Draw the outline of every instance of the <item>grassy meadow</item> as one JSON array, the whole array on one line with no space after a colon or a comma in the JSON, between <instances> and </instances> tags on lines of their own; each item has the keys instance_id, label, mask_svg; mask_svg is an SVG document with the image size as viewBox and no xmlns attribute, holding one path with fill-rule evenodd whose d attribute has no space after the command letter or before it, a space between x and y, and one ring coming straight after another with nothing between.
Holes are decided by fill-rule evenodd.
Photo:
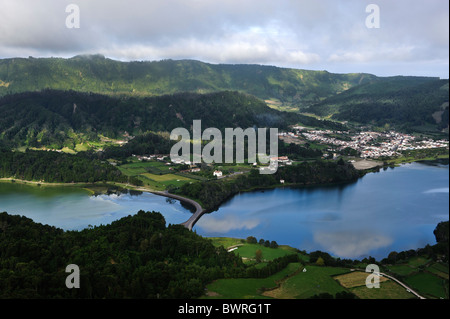
<instances>
[{"instance_id":1,"label":"grassy meadow","mask_svg":"<svg viewBox=\"0 0 450 319\"><path fill-rule=\"evenodd\" d=\"M380 277L380 288L367 288L366 283L367 273L360 270L342 267L320 266L314 263L310 263L309 256L289 246L281 245L276 248L272 248L257 244L249 244L245 239L218 237L209 238L215 246L222 246L230 252L241 257L248 266L259 268L266 266L271 260L290 254L298 254L299 262L289 263L286 268L266 278L239 278L218 280L207 286L207 291L203 298L212 299L216 298L261 299L271 298L280 299L307 299L320 294L327 293L334 296L338 293L349 292L361 299L412 299L417 298L395 281L383 276ZM448 266L423 257L411 257L403 263L390 266L381 271L387 271L426 298L448 298ZM257 249L262 251L262 261L257 263L255 257ZM355 267L364 269L365 265L355 265Z\"/></svg>"},{"instance_id":2,"label":"grassy meadow","mask_svg":"<svg viewBox=\"0 0 450 319\"><path fill-rule=\"evenodd\" d=\"M185 175L187 174L178 173L174 173L170 165L166 165L164 162L152 161L141 162L140 161L118 166L119 170L124 174L131 177L131 176L136 177L142 181L144 185L154 190L164 190L171 186L179 187L186 183L194 182L196 180Z\"/></svg>"}]
</instances>

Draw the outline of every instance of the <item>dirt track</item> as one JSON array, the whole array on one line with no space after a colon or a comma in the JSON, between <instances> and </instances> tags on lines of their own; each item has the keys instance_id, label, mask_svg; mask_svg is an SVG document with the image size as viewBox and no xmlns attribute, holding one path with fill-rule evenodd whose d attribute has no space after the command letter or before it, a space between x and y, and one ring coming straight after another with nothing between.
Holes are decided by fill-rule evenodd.
<instances>
[{"instance_id":1,"label":"dirt track","mask_svg":"<svg viewBox=\"0 0 450 319\"><path fill-rule=\"evenodd\" d=\"M362 170L369 169L379 166L382 166L383 164L382 162L371 160L357 160L356 162L352 163L354 167L358 170Z\"/></svg>"}]
</instances>

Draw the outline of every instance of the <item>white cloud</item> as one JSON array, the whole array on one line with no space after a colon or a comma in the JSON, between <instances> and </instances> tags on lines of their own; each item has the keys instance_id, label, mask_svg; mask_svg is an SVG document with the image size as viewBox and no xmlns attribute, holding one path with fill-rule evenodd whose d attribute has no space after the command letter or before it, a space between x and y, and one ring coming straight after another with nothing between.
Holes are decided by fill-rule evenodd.
<instances>
[{"instance_id":1,"label":"white cloud","mask_svg":"<svg viewBox=\"0 0 450 319\"><path fill-rule=\"evenodd\" d=\"M328 61L333 62L346 62L367 63L373 61L385 61L387 56L389 57L388 61L400 61L404 62L409 61L413 58L414 50L414 46L403 46L394 48L388 47L380 47L376 49L367 51L362 49L358 51L349 51L338 53L334 53L329 56Z\"/></svg>"},{"instance_id":2,"label":"white cloud","mask_svg":"<svg viewBox=\"0 0 450 319\"><path fill-rule=\"evenodd\" d=\"M445 187L447 188L438 188L425 191L424 194L428 194L441 193L449 193L449 187Z\"/></svg>"},{"instance_id":3,"label":"white cloud","mask_svg":"<svg viewBox=\"0 0 450 319\"><path fill-rule=\"evenodd\" d=\"M235 34L221 39L208 42L201 41L195 38L183 39L177 42L169 44L165 46L157 46L137 44L125 47L114 45L110 48L100 49L100 53L122 59L134 59L138 60L153 59L155 60L168 58L177 59L199 59L207 62L220 63L247 63L270 64L280 65L285 64L307 64L320 61L320 58L318 54L288 49L276 41L269 39L262 39L244 34Z\"/></svg>"},{"instance_id":4,"label":"white cloud","mask_svg":"<svg viewBox=\"0 0 450 319\"><path fill-rule=\"evenodd\" d=\"M203 229L206 233L227 233L233 230L246 229L250 230L258 226L260 222L258 219L244 219L237 217L239 216L231 215L224 216L221 218L216 216L210 215L204 215L197 223L195 227L199 227Z\"/></svg>"},{"instance_id":5,"label":"white cloud","mask_svg":"<svg viewBox=\"0 0 450 319\"><path fill-rule=\"evenodd\" d=\"M318 232L313 235L314 241L321 245L325 250L342 258L357 258L361 256L368 255L373 250L385 247L389 245L394 241L390 238L379 234L374 234L369 232L357 231L342 231L336 232L328 231L326 232Z\"/></svg>"},{"instance_id":6,"label":"white cloud","mask_svg":"<svg viewBox=\"0 0 450 319\"><path fill-rule=\"evenodd\" d=\"M0 57L25 56L71 56L82 53L98 53L127 60L138 59L190 58L215 63L255 63L302 68L334 70L346 67L348 72L375 70L383 75L390 72L389 63L399 63L398 69L406 75L412 72L421 72L432 64L431 73L438 72L440 76L448 76L449 32L448 2L441 0L400 0L394 1L378 0L381 17L381 29L367 29L365 25L366 14L365 7L373 1L349 0L344 1L328 0L309 1L305 0L245 0L212 1L208 0L129 0L125 1L87 0L66 1L54 0L0 0ZM65 7L70 3L76 3L80 8L81 29L66 29L65 24L66 14ZM415 63L418 71L408 65L405 61Z\"/></svg>"}]
</instances>

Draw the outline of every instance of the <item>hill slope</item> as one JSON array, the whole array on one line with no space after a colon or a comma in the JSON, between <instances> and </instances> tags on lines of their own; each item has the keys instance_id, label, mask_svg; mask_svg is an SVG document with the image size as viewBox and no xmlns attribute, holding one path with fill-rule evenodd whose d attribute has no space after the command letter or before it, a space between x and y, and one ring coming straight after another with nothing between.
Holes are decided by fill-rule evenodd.
<instances>
[{"instance_id":1,"label":"hill slope","mask_svg":"<svg viewBox=\"0 0 450 319\"><path fill-rule=\"evenodd\" d=\"M70 90L108 94L159 95L187 92L207 93L228 90L234 90L251 94L263 100L275 100L291 105L302 107L315 103L360 84L376 81L378 77L368 74L334 74L324 71L312 71L255 65L215 65L192 60L148 62L123 62L111 60L99 55L77 56L69 59L55 58L16 58L0 60L0 96L13 93L46 89Z\"/></svg>"},{"instance_id":2,"label":"hill slope","mask_svg":"<svg viewBox=\"0 0 450 319\"><path fill-rule=\"evenodd\" d=\"M328 126L339 126L339 123L318 120L298 114L280 112L270 108L263 102L255 97L235 92L222 92L206 94L184 93L154 97L114 97L97 94L66 91L45 90L41 92L30 92L8 95L0 99L0 140L12 146L50 146L59 149L65 146L69 147L79 143L83 140L88 141L98 140L100 134L110 138L121 138L125 132L131 135L140 135L148 131L159 132L168 132L177 127L191 128L193 120L202 119L202 129L213 127L223 130L227 128L271 127L284 128L288 125L301 122L307 125Z\"/></svg>"},{"instance_id":3,"label":"hill slope","mask_svg":"<svg viewBox=\"0 0 450 319\"><path fill-rule=\"evenodd\" d=\"M412 77L392 77L384 80L359 86L325 100L309 107L306 111L322 116L330 116L335 119L352 121L360 123L381 126L388 124L398 129L404 129L412 131L440 131L448 128L449 81L432 78Z\"/></svg>"},{"instance_id":4,"label":"hill slope","mask_svg":"<svg viewBox=\"0 0 450 319\"><path fill-rule=\"evenodd\" d=\"M309 113L342 121L348 121L379 126L389 125L401 130L429 132L437 132L448 128L448 80L428 77L379 77L369 74L335 74L324 71L313 71L256 65L215 65L192 60L165 60L157 62L122 62L109 59L99 55L77 56L69 59L55 58L17 58L0 60L0 97L16 93L33 92L49 89L66 91L89 92L122 98L126 96L136 98L178 94L184 92L207 94L225 91L234 91L254 96L282 109L287 106L292 110ZM161 115L156 115L147 126L154 130L169 130L175 126L176 118L169 123L165 112ZM226 118L228 127L235 127L229 123L229 109L215 110L222 118ZM240 118L240 125L247 128L251 121ZM96 126L90 123L91 127L110 125L97 121ZM42 118L48 115L45 110L46 115L40 113L35 115ZM218 127L217 122L213 121L213 127ZM132 130L121 126L120 130ZM102 113L106 109L100 106ZM139 127L146 131L148 127ZM305 122L313 120L304 118Z\"/></svg>"}]
</instances>

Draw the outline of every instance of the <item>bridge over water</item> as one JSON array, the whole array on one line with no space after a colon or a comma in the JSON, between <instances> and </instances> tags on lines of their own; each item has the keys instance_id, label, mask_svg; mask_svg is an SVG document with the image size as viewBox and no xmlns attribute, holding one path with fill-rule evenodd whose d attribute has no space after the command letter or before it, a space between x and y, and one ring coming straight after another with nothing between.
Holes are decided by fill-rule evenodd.
<instances>
[{"instance_id":1,"label":"bridge over water","mask_svg":"<svg viewBox=\"0 0 450 319\"><path fill-rule=\"evenodd\" d=\"M171 198L184 202L194 207L196 211L194 213L188 220L180 224L191 230L193 230L192 229L194 225L205 212L206 210L203 209L201 205L197 202L188 198L168 193L167 191L162 192L160 191L153 191L154 194Z\"/></svg>"}]
</instances>

